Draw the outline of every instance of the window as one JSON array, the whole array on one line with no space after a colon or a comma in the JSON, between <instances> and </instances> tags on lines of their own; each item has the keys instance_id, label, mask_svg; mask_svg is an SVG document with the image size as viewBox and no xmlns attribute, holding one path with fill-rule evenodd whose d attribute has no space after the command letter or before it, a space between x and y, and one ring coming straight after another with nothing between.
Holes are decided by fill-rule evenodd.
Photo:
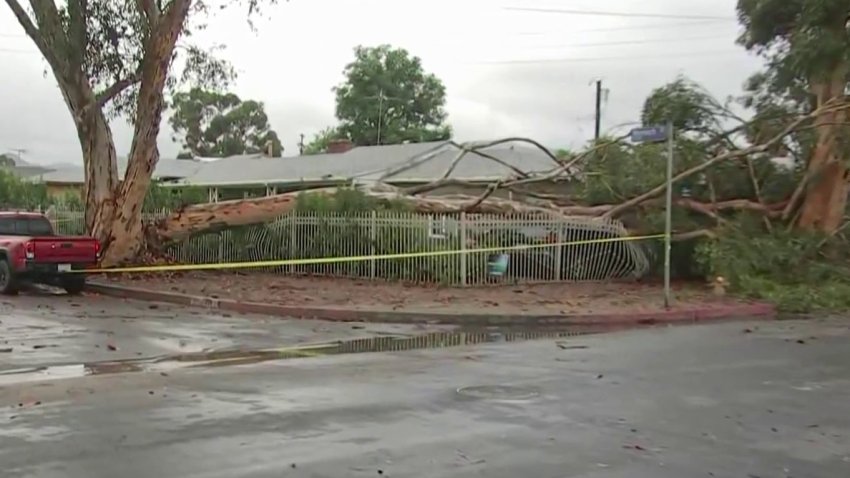
<instances>
[{"instance_id":1,"label":"window","mask_svg":"<svg viewBox=\"0 0 850 478\"><path fill-rule=\"evenodd\" d=\"M431 238L442 239L446 238L448 234L447 227L447 221L445 216L429 216L428 225L429 223L429 237Z\"/></svg>"},{"instance_id":2,"label":"window","mask_svg":"<svg viewBox=\"0 0 850 478\"><path fill-rule=\"evenodd\" d=\"M13 219L9 218L0 218L0 234L7 235L15 235L15 223Z\"/></svg>"},{"instance_id":3,"label":"window","mask_svg":"<svg viewBox=\"0 0 850 478\"><path fill-rule=\"evenodd\" d=\"M0 234L7 235L34 236L53 236L53 231L52 226L46 218L40 217L19 217L15 218L0 218Z\"/></svg>"}]
</instances>

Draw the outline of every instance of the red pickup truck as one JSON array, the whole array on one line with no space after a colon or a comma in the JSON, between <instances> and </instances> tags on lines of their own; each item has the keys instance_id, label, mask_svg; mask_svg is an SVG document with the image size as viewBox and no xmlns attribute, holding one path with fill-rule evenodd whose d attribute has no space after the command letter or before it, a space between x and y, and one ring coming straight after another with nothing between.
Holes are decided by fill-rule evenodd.
<instances>
[{"instance_id":1,"label":"red pickup truck","mask_svg":"<svg viewBox=\"0 0 850 478\"><path fill-rule=\"evenodd\" d=\"M0 212L0 294L16 294L23 282L33 282L62 287L70 294L75 295L81 293L85 286L85 273L76 272L97 264L100 256L100 243L94 238L55 235L51 223L42 214L27 212Z\"/></svg>"}]
</instances>

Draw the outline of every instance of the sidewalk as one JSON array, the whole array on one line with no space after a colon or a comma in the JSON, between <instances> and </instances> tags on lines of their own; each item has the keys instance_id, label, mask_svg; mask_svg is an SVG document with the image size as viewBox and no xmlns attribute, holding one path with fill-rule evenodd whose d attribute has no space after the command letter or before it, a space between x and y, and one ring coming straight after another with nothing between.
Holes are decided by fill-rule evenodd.
<instances>
[{"instance_id":1,"label":"sidewalk","mask_svg":"<svg viewBox=\"0 0 850 478\"><path fill-rule=\"evenodd\" d=\"M614 326L762 318L774 318L775 312L773 306L714 297L707 289L692 285L674 287L675 302L669 310L664 310L662 289L658 285L635 283L569 283L466 288L408 286L394 283L322 278L295 278L269 274L206 273L198 272L171 276L112 276L91 278L91 291L116 297L167 302L245 313L258 313L278 316L343 321L450 324L475 326L520 325L607 325Z\"/></svg>"}]
</instances>

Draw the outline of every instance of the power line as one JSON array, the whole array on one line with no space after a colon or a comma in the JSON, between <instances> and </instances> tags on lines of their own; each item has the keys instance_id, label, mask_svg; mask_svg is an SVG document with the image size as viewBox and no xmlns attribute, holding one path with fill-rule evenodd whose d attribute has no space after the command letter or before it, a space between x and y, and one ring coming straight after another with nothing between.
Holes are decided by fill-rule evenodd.
<instances>
[{"instance_id":1,"label":"power line","mask_svg":"<svg viewBox=\"0 0 850 478\"><path fill-rule=\"evenodd\" d=\"M593 29L571 30L570 33L585 33L606 32L629 31L637 30L660 29L684 26L709 25L720 23L726 20L694 20L696 21L655 23L654 24L600 28ZM547 32L519 32L512 34L518 36L532 36L549 34L554 33L564 33L563 29L559 30L551 30Z\"/></svg>"},{"instance_id":2,"label":"power line","mask_svg":"<svg viewBox=\"0 0 850 478\"><path fill-rule=\"evenodd\" d=\"M596 16L631 17L632 18L653 18L676 19L706 20L729 21L738 21L733 17L727 17L703 15L682 15L674 14L652 13L621 12L566 9L519 7L502 7L506 10L545 13L553 13L571 15Z\"/></svg>"},{"instance_id":3,"label":"power line","mask_svg":"<svg viewBox=\"0 0 850 478\"><path fill-rule=\"evenodd\" d=\"M478 64L489 64L493 65L502 64L534 64L557 63L575 63L588 62L611 61L619 61L672 58L690 57L694 57L702 55L728 55L736 53L740 54L743 50L711 50L709 51L695 51L657 55L640 55L612 57L562 58L540 59L518 60L504 60L477 62L472 62Z\"/></svg>"},{"instance_id":4,"label":"power line","mask_svg":"<svg viewBox=\"0 0 850 478\"><path fill-rule=\"evenodd\" d=\"M663 43L677 43L685 41L695 41L715 39L729 39L728 35L712 35L710 36L687 37L675 38L664 38L640 40L627 40L611 42L582 43L558 45L552 45L530 46L528 48L533 49L564 48L573 48L596 47L629 45L640 44Z\"/></svg>"},{"instance_id":5,"label":"power line","mask_svg":"<svg viewBox=\"0 0 850 478\"><path fill-rule=\"evenodd\" d=\"M708 35L704 36L669 38L661 38L638 40L625 40L609 42L600 42L580 43L556 45L526 45L520 47L523 49L534 50L538 49L575 48L601 47L661 43L676 43L692 41L728 39L729 37L725 35ZM11 49L0 49L0 52L41 55L37 50ZM377 99L377 96L372 99Z\"/></svg>"}]
</instances>

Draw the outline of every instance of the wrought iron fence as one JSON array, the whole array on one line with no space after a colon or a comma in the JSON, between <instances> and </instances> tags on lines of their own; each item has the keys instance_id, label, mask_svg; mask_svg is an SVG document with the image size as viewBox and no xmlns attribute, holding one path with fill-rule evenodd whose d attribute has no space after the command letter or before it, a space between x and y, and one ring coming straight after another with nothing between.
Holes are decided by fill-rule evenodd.
<instances>
[{"instance_id":1,"label":"wrought iron fence","mask_svg":"<svg viewBox=\"0 0 850 478\"><path fill-rule=\"evenodd\" d=\"M595 281L641 276L648 273L653 265L655 244L647 241L624 240L628 235L622 224L614 220L591 218L555 218L536 215L425 215L402 212L375 211L363 213L336 214L330 213L291 213L265 224L200 234L170 247L169 254L179 264L196 264L304 260L308 263L258 268L268 272L291 275L306 275L391 280L419 283L455 285L481 285L490 283ZM84 213L71 211L54 211L50 217L57 231L64 234L81 234L84 230Z\"/></svg>"}]
</instances>

